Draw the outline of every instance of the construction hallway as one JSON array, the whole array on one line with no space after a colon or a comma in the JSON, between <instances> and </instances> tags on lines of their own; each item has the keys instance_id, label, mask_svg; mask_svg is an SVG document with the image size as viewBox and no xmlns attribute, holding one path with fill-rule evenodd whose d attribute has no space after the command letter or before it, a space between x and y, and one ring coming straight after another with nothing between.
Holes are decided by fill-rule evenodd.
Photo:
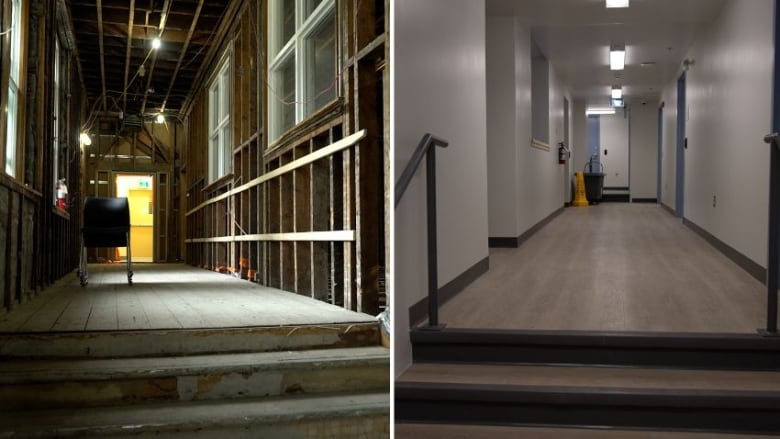
<instances>
[{"instance_id":1,"label":"construction hallway","mask_svg":"<svg viewBox=\"0 0 780 439\"><path fill-rule=\"evenodd\" d=\"M775 0L626 0L426 1L398 0L394 12L394 142L396 187L394 257L394 363L395 435L399 438L503 437L524 438L753 438L780 435L780 337L777 330L777 289L780 272L780 170L780 99L777 28L779 7Z\"/></svg>"},{"instance_id":2,"label":"construction hallway","mask_svg":"<svg viewBox=\"0 0 780 439\"><path fill-rule=\"evenodd\" d=\"M388 273L390 207L389 136L389 2L340 0L152 0L148 1L0 0L0 89L0 153L4 159L0 185L0 437L386 438L390 436L390 374Z\"/></svg>"}]
</instances>

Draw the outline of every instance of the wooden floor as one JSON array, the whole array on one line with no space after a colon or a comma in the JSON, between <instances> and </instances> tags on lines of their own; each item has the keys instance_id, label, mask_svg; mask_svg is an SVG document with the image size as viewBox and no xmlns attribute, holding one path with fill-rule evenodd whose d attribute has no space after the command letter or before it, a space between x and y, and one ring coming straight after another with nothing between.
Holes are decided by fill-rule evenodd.
<instances>
[{"instance_id":1,"label":"wooden floor","mask_svg":"<svg viewBox=\"0 0 780 439\"><path fill-rule=\"evenodd\" d=\"M96 264L89 267L90 273L88 286L81 287L75 274L67 276L29 302L0 317L0 332L40 332L215 328L294 325L324 325L331 323L369 322L374 320L373 316L353 312L306 297L259 285L225 275L181 264L134 264L133 286L128 285L125 264Z\"/></svg>"},{"instance_id":2,"label":"wooden floor","mask_svg":"<svg viewBox=\"0 0 780 439\"><path fill-rule=\"evenodd\" d=\"M516 249L491 249L489 271L442 307L439 320L449 327L467 328L644 331L753 333L765 323L766 301L764 286L657 204L606 203L585 208L569 208Z\"/></svg>"}]
</instances>

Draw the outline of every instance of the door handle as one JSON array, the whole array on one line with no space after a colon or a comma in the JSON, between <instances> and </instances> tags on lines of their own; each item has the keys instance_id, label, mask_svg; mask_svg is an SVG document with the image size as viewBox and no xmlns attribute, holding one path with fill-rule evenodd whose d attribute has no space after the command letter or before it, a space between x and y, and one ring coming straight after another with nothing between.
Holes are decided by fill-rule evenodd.
<instances>
[{"instance_id":1,"label":"door handle","mask_svg":"<svg viewBox=\"0 0 780 439\"><path fill-rule=\"evenodd\" d=\"M778 140L779 138L780 140L780 133L769 133L771 134L767 134L764 138L764 142L768 144L774 143L777 144Z\"/></svg>"}]
</instances>

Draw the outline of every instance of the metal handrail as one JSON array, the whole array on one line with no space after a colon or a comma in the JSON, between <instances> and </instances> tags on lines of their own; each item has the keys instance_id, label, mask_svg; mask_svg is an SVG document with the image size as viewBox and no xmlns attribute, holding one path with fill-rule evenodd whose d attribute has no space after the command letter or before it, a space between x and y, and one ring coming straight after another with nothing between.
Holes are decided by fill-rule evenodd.
<instances>
[{"instance_id":1,"label":"metal handrail","mask_svg":"<svg viewBox=\"0 0 780 439\"><path fill-rule=\"evenodd\" d=\"M758 331L764 336L778 336L778 280L780 264L780 142L780 134L773 133L765 136L764 141L771 145L770 162L769 219L768 244L767 273L766 285L767 289L767 322L766 329Z\"/></svg>"},{"instance_id":2,"label":"metal handrail","mask_svg":"<svg viewBox=\"0 0 780 439\"><path fill-rule=\"evenodd\" d=\"M395 206L397 207L413 176L422 161L423 157L426 157L427 207L427 231L428 263L428 305L429 327L434 328L439 327L438 316L438 271L437 250L436 185L435 146L447 147L450 143L427 132L420 141L409 162L395 185Z\"/></svg>"}]
</instances>

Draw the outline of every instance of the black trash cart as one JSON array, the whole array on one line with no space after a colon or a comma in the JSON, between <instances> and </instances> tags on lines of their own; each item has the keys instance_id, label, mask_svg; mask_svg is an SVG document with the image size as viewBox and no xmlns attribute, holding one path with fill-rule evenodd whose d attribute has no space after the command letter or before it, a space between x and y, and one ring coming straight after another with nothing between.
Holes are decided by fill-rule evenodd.
<instances>
[{"instance_id":1,"label":"black trash cart","mask_svg":"<svg viewBox=\"0 0 780 439\"><path fill-rule=\"evenodd\" d=\"M133 277L130 243L130 220L129 203L127 198L86 197L84 208L84 225L81 231L81 252L79 270L79 277L82 287L88 283L87 255L87 248L127 247L127 270L128 284L132 285L132 275Z\"/></svg>"},{"instance_id":2,"label":"black trash cart","mask_svg":"<svg viewBox=\"0 0 780 439\"><path fill-rule=\"evenodd\" d=\"M594 161L594 157L591 157L588 163L586 163L584 175L584 181L586 192L586 197L590 204L597 204L602 201L603 193L603 186L605 174L603 171L603 164L599 161ZM594 172L594 165L598 169Z\"/></svg>"}]
</instances>

